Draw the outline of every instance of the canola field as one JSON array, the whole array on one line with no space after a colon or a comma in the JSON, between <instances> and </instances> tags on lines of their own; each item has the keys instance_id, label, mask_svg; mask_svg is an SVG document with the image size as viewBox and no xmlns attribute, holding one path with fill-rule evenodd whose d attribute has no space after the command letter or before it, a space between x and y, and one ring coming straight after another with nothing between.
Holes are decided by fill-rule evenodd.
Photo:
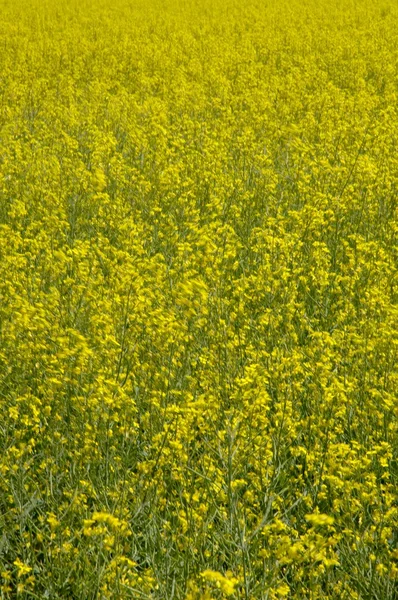
<instances>
[{"instance_id":1,"label":"canola field","mask_svg":"<svg viewBox=\"0 0 398 600\"><path fill-rule=\"evenodd\" d=\"M398 307L398 4L391 0L0 0L0 600L279 600L393 600L398 598Z\"/></svg>"}]
</instances>

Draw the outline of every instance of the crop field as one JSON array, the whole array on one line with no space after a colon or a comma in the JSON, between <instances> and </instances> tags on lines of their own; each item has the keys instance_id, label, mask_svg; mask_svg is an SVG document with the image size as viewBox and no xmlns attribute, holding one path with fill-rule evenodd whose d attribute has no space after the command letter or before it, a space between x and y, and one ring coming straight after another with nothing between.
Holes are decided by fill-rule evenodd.
<instances>
[{"instance_id":1,"label":"crop field","mask_svg":"<svg viewBox=\"0 0 398 600\"><path fill-rule=\"evenodd\" d=\"M396 600L398 593L398 2L385 0L0 0L0 600Z\"/></svg>"}]
</instances>

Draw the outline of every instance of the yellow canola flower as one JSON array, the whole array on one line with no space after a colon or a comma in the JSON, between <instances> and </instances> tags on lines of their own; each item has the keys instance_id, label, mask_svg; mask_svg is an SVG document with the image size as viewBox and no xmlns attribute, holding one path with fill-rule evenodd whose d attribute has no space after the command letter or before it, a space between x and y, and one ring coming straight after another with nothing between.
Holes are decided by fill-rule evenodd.
<instances>
[{"instance_id":1,"label":"yellow canola flower","mask_svg":"<svg viewBox=\"0 0 398 600\"><path fill-rule=\"evenodd\" d=\"M311 514L307 514L305 515L305 519L311 524L315 526L322 526L333 525L334 521L334 517L324 514L317 513L313 513Z\"/></svg>"},{"instance_id":2,"label":"yellow canola flower","mask_svg":"<svg viewBox=\"0 0 398 600\"><path fill-rule=\"evenodd\" d=\"M84 522L86 528L92 524L97 523L101 524L102 523L107 525L113 529L117 531L123 532L127 532L128 528L128 523L109 513L103 512L94 512L91 519Z\"/></svg>"},{"instance_id":3,"label":"yellow canola flower","mask_svg":"<svg viewBox=\"0 0 398 600\"><path fill-rule=\"evenodd\" d=\"M60 524L60 522L56 517L54 513L49 513L48 518L47 516L47 521L50 526L51 529L53 530L57 528Z\"/></svg>"},{"instance_id":4,"label":"yellow canola flower","mask_svg":"<svg viewBox=\"0 0 398 600\"><path fill-rule=\"evenodd\" d=\"M290 589L290 587L286 584L282 584L277 587L275 591L277 597L282 598L283 598L289 595Z\"/></svg>"},{"instance_id":5,"label":"yellow canola flower","mask_svg":"<svg viewBox=\"0 0 398 600\"><path fill-rule=\"evenodd\" d=\"M227 577L223 575L219 572L208 569L201 572L201 576L204 580L215 584L222 592L228 596L232 595L234 593L236 585L239 583L239 579L231 576Z\"/></svg>"},{"instance_id":6,"label":"yellow canola flower","mask_svg":"<svg viewBox=\"0 0 398 600\"><path fill-rule=\"evenodd\" d=\"M98 168L94 171L92 179L94 189L99 192L103 191L107 184L106 178L105 174L102 169Z\"/></svg>"},{"instance_id":7,"label":"yellow canola flower","mask_svg":"<svg viewBox=\"0 0 398 600\"><path fill-rule=\"evenodd\" d=\"M30 573L32 570L32 568L24 563L19 559L16 559L13 564L17 567L18 571L17 572L17 577L19 578Z\"/></svg>"}]
</instances>

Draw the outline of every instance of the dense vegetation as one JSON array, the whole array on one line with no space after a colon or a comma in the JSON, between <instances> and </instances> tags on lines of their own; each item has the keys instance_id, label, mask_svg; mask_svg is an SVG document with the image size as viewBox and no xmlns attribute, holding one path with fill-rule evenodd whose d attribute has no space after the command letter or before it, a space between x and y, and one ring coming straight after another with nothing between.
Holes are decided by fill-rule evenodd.
<instances>
[{"instance_id":1,"label":"dense vegetation","mask_svg":"<svg viewBox=\"0 0 398 600\"><path fill-rule=\"evenodd\" d=\"M398 137L398 4L392 0L196 0L0 0L0 599L144 600L277 599L389 600L397 597L398 555L397 251Z\"/></svg>"}]
</instances>

